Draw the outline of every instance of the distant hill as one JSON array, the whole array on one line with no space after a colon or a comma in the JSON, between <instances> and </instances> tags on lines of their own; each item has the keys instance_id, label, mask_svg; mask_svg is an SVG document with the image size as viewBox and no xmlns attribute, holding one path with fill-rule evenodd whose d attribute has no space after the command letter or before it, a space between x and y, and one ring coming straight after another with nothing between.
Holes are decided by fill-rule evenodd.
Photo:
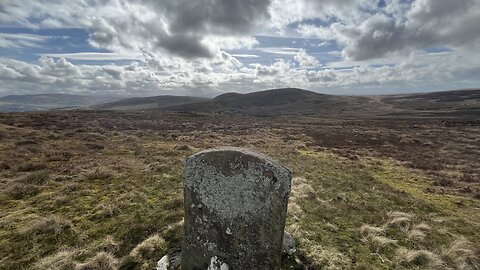
<instances>
[{"instance_id":1,"label":"distant hill","mask_svg":"<svg viewBox=\"0 0 480 270\"><path fill-rule=\"evenodd\" d=\"M367 116L388 117L403 116L410 117L433 116L447 116L480 117L480 89L462 90L411 94L372 96L351 96L329 95L296 88L282 88L242 94L238 93L228 93L220 95L212 99L207 98L184 96L173 96L169 95L149 97L139 97L117 100L110 98L94 97L60 94L22 95L14 95L0 98L0 111L27 111L80 108L98 110L162 110L182 112L219 113L265 116L276 115L310 115L330 117L354 117Z\"/></svg>"},{"instance_id":2,"label":"distant hill","mask_svg":"<svg viewBox=\"0 0 480 270\"><path fill-rule=\"evenodd\" d=\"M70 109L81 108L100 103L110 102L119 98L76 95L62 94L36 94L34 95L13 95L5 96L0 98L0 112L9 112L32 111L38 111L58 109Z\"/></svg>"},{"instance_id":3,"label":"distant hill","mask_svg":"<svg viewBox=\"0 0 480 270\"><path fill-rule=\"evenodd\" d=\"M365 97L344 96L340 96L321 94L306 90L294 88L283 88L256 92L245 94L229 93L218 96L211 100L206 102L167 107L166 110L181 111L206 112L229 113L236 113L252 115L266 115L311 114L329 113L333 110L344 111L355 109L365 103L368 103L370 99Z\"/></svg>"},{"instance_id":4,"label":"distant hill","mask_svg":"<svg viewBox=\"0 0 480 270\"><path fill-rule=\"evenodd\" d=\"M425 93L406 94L400 95L381 96L380 101L384 104L391 106L390 111L386 114L400 114L407 115L411 114L420 115L439 115L451 115L476 116L480 118L480 89L471 89L469 90L462 90L444 91Z\"/></svg>"},{"instance_id":5,"label":"distant hill","mask_svg":"<svg viewBox=\"0 0 480 270\"><path fill-rule=\"evenodd\" d=\"M415 117L424 115L433 116L437 115L480 116L480 90L462 90L426 93L377 96L346 96L321 94L301 89L291 88L283 88L245 94L229 93L218 96L210 101L168 107L164 109L175 111L228 113L265 116L272 115L308 115L357 117L362 116L394 116L399 115Z\"/></svg>"},{"instance_id":6,"label":"distant hill","mask_svg":"<svg viewBox=\"0 0 480 270\"><path fill-rule=\"evenodd\" d=\"M178 96L164 95L166 96L142 97L138 97L132 98L96 105L90 107L91 109L100 110L135 110L158 109L165 108L165 107L181 105L202 102L210 100L207 98L184 96Z\"/></svg>"}]
</instances>

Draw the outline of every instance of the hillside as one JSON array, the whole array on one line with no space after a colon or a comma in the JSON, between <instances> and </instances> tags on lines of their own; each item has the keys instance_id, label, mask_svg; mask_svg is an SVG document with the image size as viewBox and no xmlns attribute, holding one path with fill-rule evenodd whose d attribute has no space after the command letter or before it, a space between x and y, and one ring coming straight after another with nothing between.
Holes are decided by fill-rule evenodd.
<instances>
[{"instance_id":1,"label":"hillside","mask_svg":"<svg viewBox=\"0 0 480 270\"><path fill-rule=\"evenodd\" d=\"M33 111L37 111L59 109L68 109L84 107L100 103L110 102L118 98L108 97L86 96L80 95L58 94L37 94L33 95L13 95L5 96L0 98L0 112L10 112Z\"/></svg>"},{"instance_id":2,"label":"hillside","mask_svg":"<svg viewBox=\"0 0 480 270\"><path fill-rule=\"evenodd\" d=\"M262 116L275 115L316 115L336 117L340 116L353 117L366 116L388 117L402 115L411 117L457 115L471 117L480 114L480 90L462 90L426 93L378 96L346 96L321 94L305 90L293 88L284 88L250 93L246 94L230 93L221 95L207 102L196 103L167 107L163 109L172 111L225 113Z\"/></svg>"},{"instance_id":3,"label":"hillside","mask_svg":"<svg viewBox=\"0 0 480 270\"><path fill-rule=\"evenodd\" d=\"M347 96L322 94L306 90L294 88L282 88L242 94L238 93L228 93L220 95L212 99L197 97L168 95L148 97L139 97L117 100L113 98L58 94L22 95L14 95L0 98L0 111L6 112L19 111L30 111L81 108L88 108L94 110L112 110L123 111L146 110L158 110L184 112L221 113L264 116L281 115L312 115L330 117L395 117L399 116L414 117L434 116L439 117L457 115L471 118L480 115L480 89L436 92L427 93L374 96Z\"/></svg>"},{"instance_id":4,"label":"hillside","mask_svg":"<svg viewBox=\"0 0 480 270\"><path fill-rule=\"evenodd\" d=\"M270 115L304 115L323 114L342 113L361 107L369 102L369 98L357 96L341 96L321 94L305 90L293 88L267 90L245 94L229 93L218 96L210 101L206 102L167 107L166 110L175 111L202 112L231 113L235 113L247 115L261 115L265 116Z\"/></svg>"},{"instance_id":5,"label":"hillside","mask_svg":"<svg viewBox=\"0 0 480 270\"><path fill-rule=\"evenodd\" d=\"M463 90L445 91L426 93L407 94L401 95L382 96L379 100L383 103L391 106L391 112L385 112L388 114L401 114L406 115L414 113L424 116L437 115L437 116L454 114L468 116L476 116L480 115L480 89L472 89L468 90Z\"/></svg>"},{"instance_id":6,"label":"hillside","mask_svg":"<svg viewBox=\"0 0 480 270\"><path fill-rule=\"evenodd\" d=\"M166 96L142 97L138 97L132 98L96 105L90 107L91 109L100 110L137 110L156 109L186 104L202 102L210 100L206 98L183 96L178 96L164 95Z\"/></svg>"}]
</instances>

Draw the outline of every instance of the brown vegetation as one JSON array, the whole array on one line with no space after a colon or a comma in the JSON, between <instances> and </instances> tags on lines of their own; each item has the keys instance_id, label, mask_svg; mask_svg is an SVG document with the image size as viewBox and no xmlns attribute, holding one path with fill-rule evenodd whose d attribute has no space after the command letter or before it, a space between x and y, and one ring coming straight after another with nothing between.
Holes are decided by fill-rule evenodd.
<instances>
[{"instance_id":1,"label":"brown vegetation","mask_svg":"<svg viewBox=\"0 0 480 270\"><path fill-rule=\"evenodd\" d=\"M332 119L306 116L260 117L189 113L65 111L61 112L0 114L0 265L0 269L86 269L151 269L166 252L180 248L183 216L182 171L184 158L206 148L224 145L247 147L273 156L292 169L294 178L288 213L287 228L298 242L296 258L285 258L285 269L294 269L300 265L313 269L432 268L477 269L480 246L478 200L480 193L479 170L480 150L477 143L480 136L480 123L456 118L441 119L423 118Z\"/></svg>"}]
</instances>

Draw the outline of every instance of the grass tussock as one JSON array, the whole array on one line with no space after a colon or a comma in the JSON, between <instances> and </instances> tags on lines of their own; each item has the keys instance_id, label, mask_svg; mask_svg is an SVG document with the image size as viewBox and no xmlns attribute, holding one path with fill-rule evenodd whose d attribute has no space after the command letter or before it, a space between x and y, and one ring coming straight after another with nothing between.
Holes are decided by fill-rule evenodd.
<instances>
[{"instance_id":1,"label":"grass tussock","mask_svg":"<svg viewBox=\"0 0 480 270\"><path fill-rule=\"evenodd\" d=\"M111 254L104 252L100 252L94 257L90 259L86 262L82 264L78 264L74 269L75 270L117 270L118 260Z\"/></svg>"},{"instance_id":2,"label":"grass tussock","mask_svg":"<svg viewBox=\"0 0 480 270\"><path fill-rule=\"evenodd\" d=\"M398 242L398 240L392 239L386 238L388 237L380 236L370 236L371 241L377 245L379 247L383 247L389 245L396 245Z\"/></svg>"},{"instance_id":3,"label":"grass tussock","mask_svg":"<svg viewBox=\"0 0 480 270\"><path fill-rule=\"evenodd\" d=\"M149 237L141 243L136 246L130 253L130 256L132 256L139 259L147 259L151 258L153 259L157 257L166 251L167 245L166 241L160 236L160 235L156 234Z\"/></svg>"},{"instance_id":4,"label":"grass tussock","mask_svg":"<svg viewBox=\"0 0 480 270\"><path fill-rule=\"evenodd\" d=\"M408 231L407 234L408 239L412 240L413 241L421 241L425 239L426 235L422 230L414 229L412 229Z\"/></svg>"},{"instance_id":5,"label":"grass tussock","mask_svg":"<svg viewBox=\"0 0 480 270\"><path fill-rule=\"evenodd\" d=\"M309 184L307 179L300 177L296 177L292 179L292 192L291 190L293 200L299 200L307 198L310 199L315 199L315 195L316 193L313 187Z\"/></svg>"},{"instance_id":6,"label":"grass tussock","mask_svg":"<svg viewBox=\"0 0 480 270\"><path fill-rule=\"evenodd\" d=\"M33 172L22 178L19 181L23 183L35 185L42 185L46 183L48 181L49 177L49 172L45 170L41 171Z\"/></svg>"},{"instance_id":7,"label":"grass tussock","mask_svg":"<svg viewBox=\"0 0 480 270\"><path fill-rule=\"evenodd\" d=\"M73 228L72 222L69 220L57 215L53 215L46 217L42 217L33 222L31 225L23 229L22 232L26 234L59 234L65 231L69 230Z\"/></svg>"},{"instance_id":8,"label":"grass tussock","mask_svg":"<svg viewBox=\"0 0 480 270\"><path fill-rule=\"evenodd\" d=\"M157 261L167 253L167 242L158 234L154 234L146 239L142 242L137 245L122 262L119 269L153 269Z\"/></svg>"},{"instance_id":9,"label":"grass tussock","mask_svg":"<svg viewBox=\"0 0 480 270\"><path fill-rule=\"evenodd\" d=\"M450 246L446 247L441 250L441 256L448 264L457 269L466 270L475 270L480 269L480 260L474 249L472 242L469 241L463 237L458 237Z\"/></svg>"},{"instance_id":10,"label":"grass tussock","mask_svg":"<svg viewBox=\"0 0 480 270\"><path fill-rule=\"evenodd\" d=\"M120 242L116 240L111 236L109 235L98 244L97 248L107 253L112 254L116 254L119 250L120 246Z\"/></svg>"},{"instance_id":11,"label":"grass tussock","mask_svg":"<svg viewBox=\"0 0 480 270\"><path fill-rule=\"evenodd\" d=\"M416 223L418 218L412 214L400 212L389 212L385 223L381 226L377 227L366 224L362 225L359 229L362 236L361 241L372 243L376 248L375 254L389 258L388 252L381 252L380 248L387 246L393 247L395 251L394 255L391 259L398 266L409 269L411 268L428 269L459 269L472 270L480 269L480 263L474 245L464 237L459 237L450 244L442 247L432 246L430 240L445 232L434 231L431 226L424 222ZM391 239L385 236L388 234L395 235L400 239ZM429 237L427 240L427 233Z\"/></svg>"},{"instance_id":12,"label":"grass tussock","mask_svg":"<svg viewBox=\"0 0 480 270\"><path fill-rule=\"evenodd\" d=\"M104 167L100 167L86 173L84 176L85 179L90 181L99 180L109 180L113 178L114 176L114 172L108 168Z\"/></svg>"},{"instance_id":13,"label":"grass tussock","mask_svg":"<svg viewBox=\"0 0 480 270\"><path fill-rule=\"evenodd\" d=\"M19 183L11 183L3 193L9 197L10 198L15 200L19 200L30 197L34 196L40 193L41 190L39 186L29 184Z\"/></svg>"},{"instance_id":14,"label":"grass tussock","mask_svg":"<svg viewBox=\"0 0 480 270\"><path fill-rule=\"evenodd\" d=\"M290 202L288 205L287 213L293 217L298 220L299 219L303 216L304 212L300 206L296 203L294 202Z\"/></svg>"},{"instance_id":15,"label":"grass tussock","mask_svg":"<svg viewBox=\"0 0 480 270\"><path fill-rule=\"evenodd\" d=\"M120 214L121 209L118 203L108 204L104 204L102 203L97 206L94 210L95 212L91 218L93 219L91 220L99 220L108 218L112 218L117 215Z\"/></svg>"},{"instance_id":16,"label":"grass tussock","mask_svg":"<svg viewBox=\"0 0 480 270\"><path fill-rule=\"evenodd\" d=\"M397 248L396 257L396 262L401 265L408 266L419 267L431 269L437 269L444 265L440 257L436 254L430 251L426 250L410 250L404 247Z\"/></svg>"},{"instance_id":17,"label":"grass tussock","mask_svg":"<svg viewBox=\"0 0 480 270\"><path fill-rule=\"evenodd\" d=\"M380 235L384 233L385 232L385 228L372 226L368 224L363 224L359 229L360 233L364 236L375 235Z\"/></svg>"},{"instance_id":18,"label":"grass tussock","mask_svg":"<svg viewBox=\"0 0 480 270\"><path fill-rule=\"evenodd\" d=\"M303 247L305 256L311 263L311 266L315 269L335 270L346 269L350 268L352 265L351 261L346 255L331 247L327 247L319 245L312 241L307 240L307 241L302 242Z\"/></svg>"},{"instance_id":19,"label":"grass tussock","mask_svg":"<svg viewBox=\"0 0 480 270\"><path fill-rule=\"evenodd\" d=\"M416 224L413 226L413 230L414 229L422 231L428 231L432 229L431 226L423 222L419 223L421 224Z\"/></svg>"},{"instance_id":20,"label":"grass tussock","mask_svg":"<svg viewBox=\"0 0 480 270\"><path fill-rule=\"evenodd\" d=\"M30 172L34 171L43 170L47 168L47 163L42 161L26 161L19 164L15 167L15 170L19 172Z\"/></svg>"},{"instance_id":21,"label":"grass tussock","mask_svg":"<svg viewBox=\"0 0 480 270\"><path fill-rule=\"evenodd\" d=\"M60 251L54 254L44 258L35 263L32 270L43 270L47 269L52 270L70 270L75 269L76 265L75 258L76 252L71 250L63 250L65 251Z\"/></svg>"}]
</instances>

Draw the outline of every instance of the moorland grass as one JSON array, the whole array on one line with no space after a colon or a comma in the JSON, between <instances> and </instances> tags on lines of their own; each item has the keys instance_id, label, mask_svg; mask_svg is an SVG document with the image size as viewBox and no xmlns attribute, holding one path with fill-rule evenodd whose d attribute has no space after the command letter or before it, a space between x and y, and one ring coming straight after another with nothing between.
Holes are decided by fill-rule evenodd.
<instances>
[{"instance_id":1,"label":"moorland grass","mask_svg":"<svg viewBox=\"0 0 480 270\"><path fill-rule=\"evenodd\" d=\"M293 125L288 128L270 127L266 121L249 130L254 121L225 118L223 122L200 115L194 120L187 118L157 120L158 116L139 116L146 126L133 131L130 126L137 123L135 115L110 115L111 119L86 113L80 122L73 121L76 112L65 112L70 117L55 120L57 127L54 137L45 136L36 140L37 144L15 144L16 140L31 136L38 126L29 127L29 115L23 115L12 122L21 122L23 128L0 124L0 133L16 135L2 136L0 158L9 162L0 173L0 263L0 269L153 269L157 261L169 250L180 248L183 231L183 207L182 178L183 160L194 153L210 147L224 145L241 146L265 153L280 161L291 169L294 177L287 218L287 229L297 240L297 252L295 257L284 257L283 269L301 269L302 265L315 269L478 269L480 244L478 201L468 196L432 193L427 190L435 180L431 174L396 161L390 157L371 156L364 152L341 153L336 149L316 147L302 129ZM199 127L195 130L182 129L180 123L188 121ZM103 148L90 147L91 140ZM116 121L114 125L104 121Z\"/></svg>"}]
</instances>

